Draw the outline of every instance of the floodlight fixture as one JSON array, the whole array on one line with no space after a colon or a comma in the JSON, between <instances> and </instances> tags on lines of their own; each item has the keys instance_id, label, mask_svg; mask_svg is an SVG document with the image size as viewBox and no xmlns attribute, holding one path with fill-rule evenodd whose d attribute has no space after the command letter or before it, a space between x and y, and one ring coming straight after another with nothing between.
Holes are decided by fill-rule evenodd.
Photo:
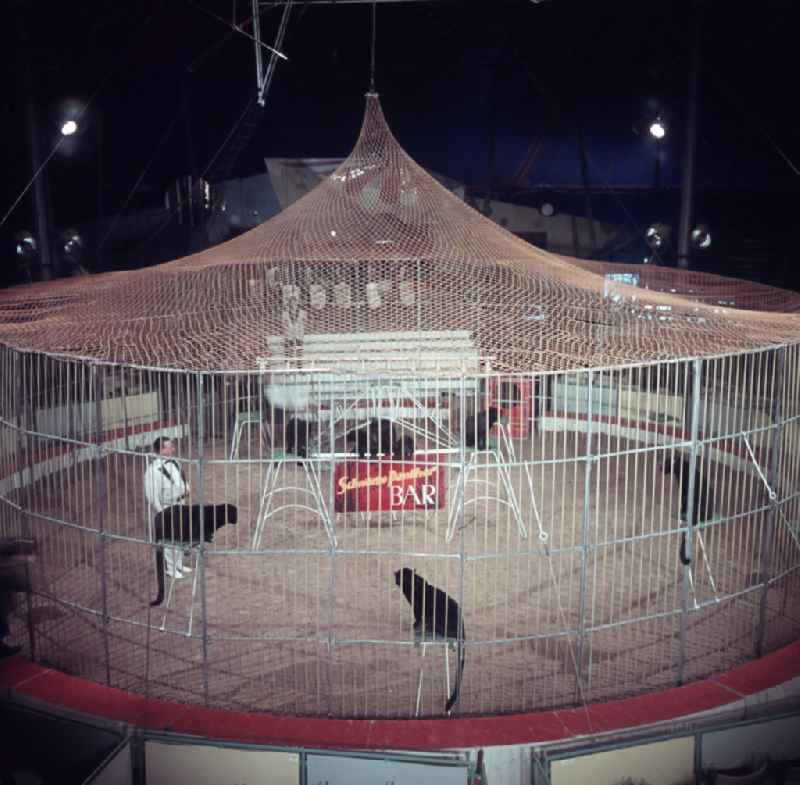
<instances>
[{"instance_id":1,"label":"floodlight fixture","mask_svg":"<svg viewBox=\"0 0 800 785\"><path fill-rule=\"evenodd\" d=\"M656 223L648 227L645 233L645 239L650 248L655 249L660 249L666 244L666 234L663 225Z\"/></svg>"},{"instance_id":2,"label":"floodlight fixture","mask_svg":"<svg viewBox=\"0 0 800 785\"><path fill-rule=\"evenodd\" d=\"M61 134L64 136L71 136L75 134L78 129L78 125L76 121L71 119L64 122L61 127Z\"/></svg>"},{"instance_id":3,"label":"floodlight fixture","mask_svg":"<svg viewBox=\"0 0 800 785\"><path fill-rule=\"evenodd\" d=\"M71 228L62 232L60 236L60 244L65 257L69 261L75 263L79 262L83 250L84 242L82 237L77 230Z\"/></svg>"},{"instance_id":4,"label":"floodlight fixture","mask_svg":"<svg viewBox=\"0 0 800 785\"><path fill-rule=\"evenodd\" d=\"M35 237L31 231L27 230L21 230L15 235L16 255L23 260L28 260L37 254L38 250L38 245Z\"/></svg>"},{"instance_id":5,"label":"floodlight fixture","mask_svg":"<svg viewBox=\"0 0 800 785\"><path fill-rule=\"evenodd\" d=\"M711 233L709 227L703 224L699 224L691 231L691 237L692 243L695 248L703 250L710 247L712 240Z\"/></svg>"},{"instance_id":6,"label":"floodlight fixture","mask_svg":"<svg viewBox=\"0 0 800 785\"><path fill-rule=\"evenodd\" d=\"M650 124L649 129L650 134L655 138L659 140L664 138L667 132L666 125L661 117L658 117Z\"/></svg>"}]
</instances>

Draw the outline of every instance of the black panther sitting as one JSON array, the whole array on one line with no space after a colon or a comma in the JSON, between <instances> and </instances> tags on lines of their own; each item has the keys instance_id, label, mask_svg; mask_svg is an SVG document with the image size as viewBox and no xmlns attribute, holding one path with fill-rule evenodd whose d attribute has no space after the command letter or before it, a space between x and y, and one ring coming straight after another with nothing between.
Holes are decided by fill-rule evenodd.
<instances>
[{"instance_id":1,"label":"black panther sitting","mask_svg":"<svg viewBox=\"0 0 800 785\"><path fill-rule=\"evenodd\" d=\"M392 456L395 461L407 461L413 458L415 450L415 445L413 437L406 435L395 440L392 447Z\"/></svg>"},{"instance_id":2,"label":"black panther sitting","mask_svg":"<svg viewBox=\"0 0 800 785\"><path fill-rule=\"evenodd\" d=\"M309 421L294 417L288 419L285 428L285 438L286 452L295 454L299 458L306 458L308 454L309 430Z\"/></svg>"},{"instance_id":3,"label":"black panther sitting","mask_svg":"<svg viewBox=\"0 0 800 785\"><path fill-rule=\"evenodd\" d=\"M665 460L662 465L662 470L665 475L676 474L681 486L680 518L693 526L713 516L713 501L707 479L702 476L699 457L696 461L694 484L692 518L691 523L688 519L690 461L684 457L677 456L670 460ZM686 532L682 532L679 550L679 558L682 564L688 566L691 562L686 551Z\"/></svg>"},{"instance_id":4,"label":"black panther sitting","mask_svg":"<svg viewBox=\"0 0 800 785\"><path fill-rule=\"evenodd\" d=\"M487 446L487 435L492 426L499 421L499 410L495 407L489 407L488 409L482 410L475 416L466 416L465 445L468 447L477 447L478 450L485 450Z\"/></svg>"},{"instance_id":5,"label":"black panther sitting","mask_svg":"<svg viewBox=\"0 0 800 785\"><path fill-rule=\"evenodd\" d=\"M394 439L393 426L391 420L373 418L349 435L348 443L355 443L355 451L360 458L370 457L377 458L383 455L388 455L392 452Z\"/></svg>"},{"instance_id":6,"label":"black panther sitting","mask_svg":"<svg viewBox=\"0 0 800 785\"><path fill-rule=\"evenodd\" d=\"M701 461L697 458L694 478L693 511L691 524L694 525L713 517L713 499L707 482L708 476L704 478L701 472ZM665 460L662 466L664 475L676 474L681 486L681 496L680 515L681 519L687 522L688 511L690 462L687 458L677 456L671 461Z\"/></svg>"},{"instance_id":7,"label":"black panther sitting","mask_svg":"<svg viewBox=\"0 0 800 785\"><path fill-rule=\"evenodd\" d=\"M458 603L444 592L426 581L411 568L405 567L395 572L395 580L397 585L402 588L403 594L413 609L415 621L413 629L417 634L428 633L437 637L455 639L459 638L459 624L461 629L461 641L465 640L465 630ZM453 691L446 704L446 712L450 711L458 698L464 667L464 649L462 645L459 666Z\"/></svg>"},{"instance_id":8,"label":"black panther sitting","mask_svg":"<svg viewBox=\"0 0 800 785\"><path fill-rule=\"evenodd\" d=\"M174 505L157 514L154 521L154 540L159 543L168 542L178 542L186 544L195 544L203 540L210 543L213 539L216 530L227 524L236 524L238 520L238 511L236 506L230 504L202 505ZM156 599L150 603L152 607L160 605L164 598L164 564L163 545L156 548L156 572L158 591Z\"/></svg>"}]
</instances>

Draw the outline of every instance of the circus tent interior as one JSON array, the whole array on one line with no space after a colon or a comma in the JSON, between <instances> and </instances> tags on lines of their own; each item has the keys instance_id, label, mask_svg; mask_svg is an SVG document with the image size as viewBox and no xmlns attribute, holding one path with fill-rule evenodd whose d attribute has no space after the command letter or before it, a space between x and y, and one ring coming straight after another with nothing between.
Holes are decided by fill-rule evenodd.
<instances>
[{"instance_id":1,"label":"circus tent interior","mask_svg":"<svg viewBox=\"0 0 800 785\"><path fill-rule=\"evenodd\" d=\"M9 730L20 756L35 728L81 742L61 745L56 772L87 782L227 781L314 782L569 783L624 772L648 782L693 782L700 771L735 769L759 757L771 776L796 777L796 680L800 624L800 295L788 289L692 270L581 259L535 247L484 216L415 162L389 128L378 93L370 89L352 152L274 217L229 241L153 267L49 280L0 290L0 539L18 548L11 557L19 590L9 633L23 651L0 665Z\"/></svg>"}]
</instances>

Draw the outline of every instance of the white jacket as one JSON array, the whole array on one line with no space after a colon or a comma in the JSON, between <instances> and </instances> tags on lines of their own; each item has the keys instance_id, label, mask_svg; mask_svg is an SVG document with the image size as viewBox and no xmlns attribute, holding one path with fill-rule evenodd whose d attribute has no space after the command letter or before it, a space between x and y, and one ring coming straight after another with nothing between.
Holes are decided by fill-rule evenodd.
<instances>
[{"instance_id":1,"label":"white jacket","mask_svg":"<svg viewBox=\"0 0 800 785\"><path fill-rule=\"evenodd\" d=\"M145 494L148 502L158 513L171 506L180 503L187 492L188 486L182 475L179 465L175 460L158 457L151 462L146 471L144 477Z\"/></svg>"}]
</instances>

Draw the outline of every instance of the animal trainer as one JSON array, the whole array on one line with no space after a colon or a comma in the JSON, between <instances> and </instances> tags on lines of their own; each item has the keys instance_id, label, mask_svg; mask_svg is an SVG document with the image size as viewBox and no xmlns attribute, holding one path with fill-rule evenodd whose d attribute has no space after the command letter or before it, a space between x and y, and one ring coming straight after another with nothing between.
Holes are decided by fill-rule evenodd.
<instances>
[{"instance_id":1,"label":"animal trainer","mask_svg":"<svg viewBox=\"0 0 800 785\"><path fill-rule=\"evenodd\" d=\"M227 523L236 524L238 520L237 507L229 504L205 505L188 505L183 503L191 490L175 458L175 444L170 438L160 437L153 442L153 451L157 457L148 465L144 480L146 498L155 515L150 539L160 544L156 551L156 572L158 592L152 606L160 605L164 597L165 572L170 578L179 579L192 570L182 562L184 549L202 541L211 542L216 530Z\"/></svg>"}]
</instances>

